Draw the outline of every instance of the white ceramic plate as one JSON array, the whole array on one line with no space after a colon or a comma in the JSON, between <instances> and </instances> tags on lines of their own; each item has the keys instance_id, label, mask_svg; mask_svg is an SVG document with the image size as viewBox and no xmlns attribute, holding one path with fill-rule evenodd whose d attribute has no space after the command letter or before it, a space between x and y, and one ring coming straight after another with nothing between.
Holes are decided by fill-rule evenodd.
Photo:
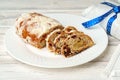
<instances>
[{"instance_id":1,"label":"white ceramic plate","mask_svg":"<svg viewBox=\"0 0 120 80\"><path fill-rule=\"evenodd\" d=\"M95 43L95 45L93 47L89 48L86 50L80 53L79 54L69 58L64 58L64 57L59 55L55 55L52 53L46 48L40 50L35 48L34 47L27 44L22 41L16 34L13 28L7 31L5 38L6 47L8 51L9 54L16 59L24 63L35 66L47 68L61 68L74 66L83 64L92 60L99 56L99 55L103 53L103 52L107 46L108 42L108 38L105 32L99 25L95 26L95 28L91 29L86 29L80 24L86 20L82 17L68 14L46 14L46 15L56 19L61 22L64 26L70 25L75 26L78 30L82 31L86 34L87 34L92 38Z\"/></svg>"}]
</instances>

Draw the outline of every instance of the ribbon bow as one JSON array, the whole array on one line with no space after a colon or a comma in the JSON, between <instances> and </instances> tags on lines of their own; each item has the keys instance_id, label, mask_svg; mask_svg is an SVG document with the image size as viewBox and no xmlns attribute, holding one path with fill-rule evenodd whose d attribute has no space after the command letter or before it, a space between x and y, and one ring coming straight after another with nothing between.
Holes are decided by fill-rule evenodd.
<instances>
[{"instance_id":1,"label":"ribbon bow","mask_svg":"<svg viewBox=\"0 0 120 80\"><path fill-rule=\"evenodd\" d=\"M104 2L100 4L102 4L107 5L113 8L104 14L98 17L86 22L82 23L82 24L85 28L89 28L99 23L112 13L114 12L116 14L112 16L108 21L106 29L108 35L109 34L110 36L111 28L112 24L117 17L117 14L120 13L120 6L117 6L111 3L107 2Z\"/></svg>"}]
</instances>

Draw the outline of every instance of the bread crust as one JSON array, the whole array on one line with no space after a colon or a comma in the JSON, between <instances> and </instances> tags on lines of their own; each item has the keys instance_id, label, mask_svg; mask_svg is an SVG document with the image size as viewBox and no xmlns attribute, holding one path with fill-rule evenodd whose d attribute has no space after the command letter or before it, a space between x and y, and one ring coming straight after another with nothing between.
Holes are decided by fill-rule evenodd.
<instances>
[{"instance_id":1,"label":"bread crust","mask_svg":"<svg viewBox=\"0 0 120 80\"><path fill-rule=\"evenodd\" d=\"M25 42L30 44L38 48L42 48L46 46L46 40L45 40L47 36L48 35L53 31L57 29L58 29L62 30L64 27L59 22L54 19L48 17L38 13L29 13L25 15L24 15L17 19L16 24L16 32ZM40 22L41 19L45 19L46 21L47 22L42 21L41 23ZM41 24L42 25L40 26L37 24ZM47 19L49 20L51 21L47 21ZM46 31L44 30L46 29ZM52 22L53 21L55 22ZM46 28L45 27L46 25ZM47 29L48 28L50 29Z\"/></svg>"},{"instance_id":2,"label":"bread crust","mask_svg":"<svg viewBox=\"0 0 120 80\"><path fill-rule=\"evenodd\" d=\"M83 51L88 48L94 45L94 43L92 39L87 35L83 34L81 36L81 32L79 35L78 33L76 34L70 35L70 37L67 37L64 43L64 44L61 49L61 54L66 57L69 57L77 54L81 52L82 51Z\"/></svg>"},{"instance_id":3,"label":"bread crust","mask_svg":"<svg viewBox=\"0 0 120 80\"><path fill-rule=\"evenodd\" d=\"M75 27L71 26L66 26L68 27L64 28L64 30L67 34L68 33L75 31L78 31Z\"/></svg>"},{"instance_id":4,"label":"bread crust","mask_svg":"<svg viewBox=\"0 0 120 80\"><path fill-rule=\"evenodd\" d=\"M47 48L51 51L55 51L54 41L57 36L61 34L61 30L60 29L56 29L58 30L55 30L47 36L46 43Z\"/></svg>"},{"instance_id":5,"label":"bread crust","mask_svg":"<svg viewBox=\"0 0 120 80\"><path fill-rule=\"evenodd\" d=\"M78 33L77 29L71 26L67 26L69 27L64 28L60 35L59 35L55 38L54 43L55 51L53 51L57 54L61 54L61 48L64 44L64 40L69 36L72 34L76 33L77 31Z\"/></svg>"}]
</instances>

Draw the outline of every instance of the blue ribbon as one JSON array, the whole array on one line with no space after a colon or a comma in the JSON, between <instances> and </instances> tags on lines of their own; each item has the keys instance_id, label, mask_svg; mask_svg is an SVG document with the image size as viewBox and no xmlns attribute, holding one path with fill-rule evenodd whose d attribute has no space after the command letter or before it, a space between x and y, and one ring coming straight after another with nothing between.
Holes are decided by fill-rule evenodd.
<instances>
[{"instance_id":1,"label":"blue ribbon","mask_svg":"<svg viewBox=\"0 0 120 80\"><path fill-rule=\"evenodd\" d=\"M101 22L102 21L112 13L114 12L116 14L112 16L108 21L106 29L107 34L109 34L110 36L111 28L112 24L117 17L117 14L120 13L120 6L117 6L111 3L107 2L102 2L101 4L107 5L113 8L104 14L98 17L86 22L82 23L82 24L85 28L89 28Z\"/></svg>"}]
</instances>

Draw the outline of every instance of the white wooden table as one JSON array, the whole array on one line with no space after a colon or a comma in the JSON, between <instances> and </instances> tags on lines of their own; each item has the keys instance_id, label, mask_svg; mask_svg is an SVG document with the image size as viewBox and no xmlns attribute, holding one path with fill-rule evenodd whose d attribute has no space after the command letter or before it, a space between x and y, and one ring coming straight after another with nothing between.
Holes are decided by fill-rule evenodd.
<instances>
[{"instance_id":1,"label":"white wooden table","mask_svg":"<svg viewBox=\"0 0 120 80\"><path fill-rule=\"evenodd\" d=\"M27 65L15 60L15 59L10 56L9 55L6 51L4 40L5 33L10 27L8 26L13 26L16 18L22 13L27 12L36 11L42 13L65 13L77 15L80 15L81 11L92 4L98 3L101 1L95 0L30 0L18 0L4 0L0 1L0 80L58 80L60 79L65 80L70 79L68 80L73 80L77 79L82 80L102 80L101 74L102 74L106 66L110 59L112 54L114 51L116 47L120 42L120 41L117 40L111 37L109 37L109 43L107 48L103 54L96 59L95 59L92 61L83 65L78 66L69 68L59 69L48 69L35 67Z\"/></svg>"}]
</instances>

